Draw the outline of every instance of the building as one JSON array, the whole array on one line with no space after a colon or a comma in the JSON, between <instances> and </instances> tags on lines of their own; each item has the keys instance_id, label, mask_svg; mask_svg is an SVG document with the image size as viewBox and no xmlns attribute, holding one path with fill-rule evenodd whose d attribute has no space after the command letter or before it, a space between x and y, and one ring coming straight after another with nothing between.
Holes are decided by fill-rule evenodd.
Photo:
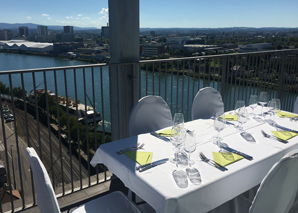
<instances>
[{"instance_id":1,"label":"building","mask_svg":"<svg viewBox=\"0 0 298 213\"><path fill-rule=\"evenodd\" d=\"M64 33L72 33L73 34L74 33L73 26L65 26L63 27L64 29Z\"/></svg>"},{"instance_id":2,"label":"building","mask_svg":"<svg viewBox=\"0 0 298 213\"><path fill-rule=\"evenodd\" d=\"M49 35L48 34L48 28L49 27L40 25L38 26L37 27L38 35L45 36Z\"/></svg>"},{"instance_id":3,"label":"building","mask_svg":"<svg viewBox=\"0 0 298 213\"><path fill-rule=\"evenodd\" d=\"M187 41L191 40L191 37L189 36L184 36L180 37L167 37L167 45L170 46L171 49L183 49L183 47L187 42Z\"/></svg>"},{"instance_id":4,"label":"building","mask_svg":"<svg viewBox=\"0 0 298 213\"><path fill-rule=\"evenodd\" d=\"M13 32L11 30L5 29L4 30L0 30L0 40L11 40L13 37Z\"/></svg>"},{"instance_id":5,"label":"building","mask_svg":"<svg viewBox=\"0 0 298 213\"><path fill-rule=\"evenodd\" d=\"M109 39L110 35L109 37L109 26L103 26L101 29L101 34L102 38L104 38Z\"/></svg>"},{"instance_id":6,"label":"building","mask_svg":"<svg viewBox=\"0 0 298 213\"><path fill-rule=\"evenodd\" d=\"M265 51L269 49L267 48L273 45L270 43L257 43L255 44L250 44L239 46L239 53L252 52Z\"/></svg>"},{"instance_id":7,"label":"building","mask_svg":"<svg viewBox=\"0 0 298 213\"><path fill-rule=\"evenodd\" d=\"M29 31L27 26L20 26L19 29L19 36L21 37L25 37L29 36Z\"/></svg>"},{"instance_id":8,"label":"building","mask_svg":"<svg viewBox=\"0 0 298 213\"><path fill-rule=\"evenodd\" d=\"M165 52L165 46L160 44L152 43L148 44L146 44L142 45L140 49L141 51L141 55L145 57L148 57L157 56L161 54L164 54Z\"/></svg>"}]
</instances>

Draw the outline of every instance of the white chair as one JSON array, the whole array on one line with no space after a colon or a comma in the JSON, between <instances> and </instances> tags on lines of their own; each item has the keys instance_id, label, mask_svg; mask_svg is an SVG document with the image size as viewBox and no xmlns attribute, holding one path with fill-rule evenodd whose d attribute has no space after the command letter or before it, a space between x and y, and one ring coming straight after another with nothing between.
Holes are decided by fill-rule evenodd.
<instances>
[{"instance_id":1,"label":"white chair","mask_svg":"<svg viewBox=\"0 0 298 213\"><path fill-rule=\"evenodd\" d=\"M298 114L298 95L294 104L294 107L293 112L297 114Z\"/></svg>"},{"instance_id":2,"label":"white chair","mask_svg":"<svg viewBox=\"0 0 298 213\"><path fill-rule=\"evenodd\" d=\"M164 99L159 96L155 96L149 95L151 96L146 96L140 99L135 105L130 115L129 122L129 132L130 136L134 136L139 134L146 133L158 130L172 125L172 116L171 111Z\"/></svg>"},{"instance_id":3,"label":"white chair","mask_svg":"<svg viewBox=\"0 0 298 213\"><path fill-rule=\"evenodd\" d=\"M26 151L27 155L33 174L36 187L37 197L37 204L39 208L42 213L60 213L60 209L50 180L49 176L44 166L36 152L33 148L27 146ZM130 201L122 192L116 191L102 197L100 197L80 206L72 211L73 213L98 212L108 213L115 212L127 212L140 213L141 211L137 208L135 204Z\"/></svg>"},{"instance_id":4,"label":"white chair","mask_svg":"<svg viewBox=\"0 0 298 213\"><path fill-rule=\"evenodd\" d=\"M199 119L209 119L213 116L224 113L224 106L221 95L217 90L211 87L207 87L200 89L196 95L193 101L192 108L192 120Z\"/></svg>"},{"instance_id":5,"label":"white chair","mask_svg":"<svg viewBox=\"0 0 298 213\"><path fill-rule=\"evenodd\" d=\"M297 175L298 173L298 150L293 150L283 157L281 160L274 164L262 181L252 203L240 196L209 212L225 212L229 213L236 212L243 213L247 212L252 213L287 213L291 208L294 202L297 193L298 187Z\"/></svg>"}]
</instances>

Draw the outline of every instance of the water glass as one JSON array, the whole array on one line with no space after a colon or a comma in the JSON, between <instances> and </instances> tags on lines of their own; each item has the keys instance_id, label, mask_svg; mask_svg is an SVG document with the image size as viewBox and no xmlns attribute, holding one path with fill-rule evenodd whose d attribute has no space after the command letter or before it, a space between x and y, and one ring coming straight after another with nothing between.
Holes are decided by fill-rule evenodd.
<instances>
[{"instance_id":1,"label":"water glass","mask_svg":"<svg viewBox=\"0 0 298 213\"><path fill-rule=\"evenodd\" d=\"M245 102L243 100L239 100L236 102L235 109L234 110L236 115L237 115L240 108L245 107Z\"/></svg>"},{"instance_id":2,"label":"water glass","mask_svg":"<svg viewBox=\"0 0 298 213\"><path fill-rule=\"evenodd\" d=\"M249 102L249 106L252 110L252 114L254 117L255 113L254 115L254 110L257 106L258 102L258 96L256 95L250 95Z\"/></svg>"},{"instance_id":3,"label":"water glass","mask_svg":"<svg viewBox=\"0 0 298 213\"><path fill-rule=\"evenodd\" d=\"M216 137L215 138L214 144L219 145L220 145L222 138L220 136L220 132L225 128L226 124L226 120L224 118L223 120L223 115L219 115L221 116L215 116L214 121L214 128L218 133Z\"/></svg>"},{"instance_id":4,"label":"water glass","mask_svg":"<svg viewBox=\"0 0 298 213\"><path fill-rule=\"evenodd\" d=\"M259 104L263 106L262 107L261 115L264 116L263 111L263 107L267 104L268 100L268 93L264 91L260 92L260 94L258 100Z\"/></svg>"},{"instance_id":5,"label":"water glass","mask_svg":"<svg viewBox=\"0 0 298 213\"><path fill-rule=\"evenodd\" d=\"M239 110L238 115L238 121L240 124L239 130L243 132L244 131L243 124L246 123L248 118L246 117L248 117L246 108L244 107L243 107Z\"/></svg>"},{"instance_id":6,"label":"water glass","mask_svg":"<svg viewBox=\"0 0 298 213\"><path fill-rule=\"evenodd\" d=\"M182 125L175 125L172 127L171 134L172 135L171 140L170 140L174 147L175 152L174 157L175 158L170 159L170 162L177 164L180 161L186 159L179 159L183 157L182 153L180 153L180 149L179 148L183 143L185 139L185 131L183 127L180 126ZM180 155L182 156L179 156Z\"/></svg>"},{"instance_id":7,"label":"water glass","mask_svg":"<svg viewBox=\"0 0 298 213\"><path fill-rule=\"evenodd\" d=\"M181 113L175 113L173 121L173 125L176 126L176 125L180 125L184 126L184 115Z\"/></svg>"},{"instance_id":8,"label":"water glass","mask_svg":"<svg viewBox=\"0 0 298 213\"><path fill-rule=\"evenodd\" d=\"M184 151L188 153L188 162L189 166L194 164L194 160L193 162L190 158L191 153L193 153L196 149L196 143L195 138L191 135L187 133L186 132L186 136L184 144Z\"/></svg>"}]
</instances>

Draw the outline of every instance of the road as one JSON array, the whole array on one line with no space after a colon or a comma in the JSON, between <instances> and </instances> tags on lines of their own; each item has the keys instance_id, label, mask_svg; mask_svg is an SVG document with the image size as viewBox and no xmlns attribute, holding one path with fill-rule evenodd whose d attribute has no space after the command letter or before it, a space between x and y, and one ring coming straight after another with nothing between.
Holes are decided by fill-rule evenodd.
<instances>
[{"instance_id":1,"label":"road","mask_svg":"<svg viewBox=\"0 0 298 213\"><path fill-rule=\"evenodd\" d=\"M14 167L14 176L12 170L10 174L16 178L17 188L19 189L22 177L24 192L27 187L31 187L31 184L27 183L27 180L31 181L31 179L22 173L30 173L29 167L25 151L28 144L35 149L40 156L51 178L53 184L57 187L61 186L62 180L67 184L73 181L79 180L89 176L88 171L78 160L74 155L70 156L69 153L68 147L66 147L60 142L58 137L54 134L45 126L37 122L35 118L28 113L27 114L27 121L26 119L25 112L15 107L14 115L17 128L17 137L15 131L14 122L5 123L5 133L7 144L8 153L10 160L13 159ZM1 158L4 159L5 155L3 142L3 138L0 138ZM20 156L20 162L17 158L17 151L19 150ZM12 106L8 103L2 103L8 105L12 112ZM19 162L22 170L19 173ZM0 133L3 137L2 128L1 127ZM18 150L17 147L16 140L18 140ZM27 130L29 134L27 136Z\"/></svg>"}]
</instances>

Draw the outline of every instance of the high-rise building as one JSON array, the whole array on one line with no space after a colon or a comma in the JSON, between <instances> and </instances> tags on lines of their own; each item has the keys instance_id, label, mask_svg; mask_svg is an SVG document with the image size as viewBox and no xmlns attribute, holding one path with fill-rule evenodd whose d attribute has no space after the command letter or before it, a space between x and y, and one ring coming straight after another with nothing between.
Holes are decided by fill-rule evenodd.
<instances>
[{"instance_id":1,"label":"high-rise building","mask_svg":"<svg viewBox=\"0 0 298 213\"><path fill-rule=\"evenodd\" d=\"M26 26L20 26L19 29L19 36L22 37L27 37L29 34L28 27Z\"/></svg>"},{"instance_id":2,"label":"high-rise building","mask_svg":"<svg viewBox=\"0 0 298 213\"><path fill-rule=\"evenodd\" d=\"M46 35L48 35L48 27L46 26L39 25L38 27L37 25L38 35L48 36Z\"/></svg>"},{"instance_id":3,"label":"high-rise building","mask_svg":"<svg viewBox=\"0 0 298 213\"><path fill-rule=\"evenodd\" d=\"M11 30L5 29L4 30L0 30L0 40L11 40L13 37L13 32Z\"/></svg>"},{"instance_id":4,"label":"high-rise building","mask_svg":"<svg viewBox=\"0 0 298 213\"><path fill-rule=\"evenodd\" d=\"M107 23L107 26L102 26L101 30L101 34L102 38L109 38L109 27Z\"/></svg>"},{"instance_id":5,"label":"high-rise building","mask_svg":"<svg viewBox=\"0 0 298 213\"><path fill-rule=\"evenodd\" d=\"M73 28L73 26L64 26L64 33L74 33Z\"/></svg>"}]
</instances>

